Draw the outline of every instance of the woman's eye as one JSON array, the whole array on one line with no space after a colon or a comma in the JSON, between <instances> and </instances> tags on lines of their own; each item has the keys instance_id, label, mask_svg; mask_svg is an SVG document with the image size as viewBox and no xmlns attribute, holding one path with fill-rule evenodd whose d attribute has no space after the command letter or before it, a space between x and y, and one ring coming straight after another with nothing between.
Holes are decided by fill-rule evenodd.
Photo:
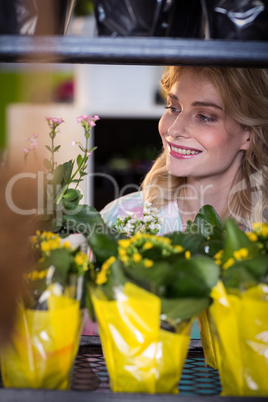
<instances>
[{"instance_id":1,"label":"woman's eye","mask_svg":"<svg viewBox=\"0 0 268 402\"><path fill-rule=\"evenodd\" d=\"M166 106L165 109L168 109L170 113L179 113L182 111L180 110L182 109L171 106Z\"/></svg>"},{"instance_id":2,"label":"woman's eye","mask_svg":"<svg viewBox=\"0 0 268 402\"><path fill-rule=\"evenodd\" d=\"M201 114L199 114L198 117L201 121L208 122L210 123L215 122L215 119L211 117Z\"/></svg>"}]
</instances>

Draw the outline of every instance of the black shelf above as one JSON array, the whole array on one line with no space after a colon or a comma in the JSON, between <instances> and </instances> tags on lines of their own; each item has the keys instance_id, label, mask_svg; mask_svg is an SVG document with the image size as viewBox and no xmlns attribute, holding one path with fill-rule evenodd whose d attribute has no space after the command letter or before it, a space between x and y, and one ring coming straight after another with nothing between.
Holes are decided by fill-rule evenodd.
<instances>
[{"instance_id":1,"label":"black shelf above","mask_svg":"<svg viewBox=\"0 0 268 402\"><path fill-rule=\"evenodd\" d=\"M145 37L95 37L91 38L66 36L30 36L0 35L0 62L7 63L42 63L115 64L166 65L177 65L181 64L196 65L211 65L253 67L268 67L268 41L213 40L169 38Z\"/></svg>"}]
</instances>

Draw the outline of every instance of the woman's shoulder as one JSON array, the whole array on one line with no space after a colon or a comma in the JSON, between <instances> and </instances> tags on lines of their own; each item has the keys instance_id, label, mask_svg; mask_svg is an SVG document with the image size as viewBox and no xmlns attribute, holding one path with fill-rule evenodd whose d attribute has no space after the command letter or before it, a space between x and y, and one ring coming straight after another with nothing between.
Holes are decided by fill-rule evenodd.
<instances>
[{"instance_id":1,"label":"woman's shoulder","mask_svg":"<svg viewBox=\"0 0 268 402\"><path fill-rule=\"evenodd\" d=\"M103 219L111 224L115 222L119 216L125 216L129 212L135 213L138 217L142 215L143 211L144 201L143 192L139 190L138 192L134 192L118 198L108 204L102 209L101 214Z\"/></svg>"}]
</instances>

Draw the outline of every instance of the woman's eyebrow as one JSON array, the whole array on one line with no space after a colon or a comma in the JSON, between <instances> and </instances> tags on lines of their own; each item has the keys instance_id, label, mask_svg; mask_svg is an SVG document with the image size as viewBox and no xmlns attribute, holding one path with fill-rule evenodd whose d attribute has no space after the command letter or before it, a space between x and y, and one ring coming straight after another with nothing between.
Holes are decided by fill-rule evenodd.
<instances>
[{"instance_id":1,"label":"woman's eyebrow","mask_svg":"<svg viewBox=\"0 0 268 402\"><path fill-rule=\"evenodd\" d=\"M212 102L204 102L200 101L196 101L191 104L193 107L198 106L212 107L220 110L224 110L220 106Z\"/></svg>"},{"instance_id":2,"label":"woman's eyebrow","mask_svg":"<svg viewBox=\"0 0 268 402\"><path fill-rule=\"evenodd\" d=\"M178 97L174 94L172 93L168 93L167 96L169 98L171 98L178 101Z\"/></svg>"}]
</instances>

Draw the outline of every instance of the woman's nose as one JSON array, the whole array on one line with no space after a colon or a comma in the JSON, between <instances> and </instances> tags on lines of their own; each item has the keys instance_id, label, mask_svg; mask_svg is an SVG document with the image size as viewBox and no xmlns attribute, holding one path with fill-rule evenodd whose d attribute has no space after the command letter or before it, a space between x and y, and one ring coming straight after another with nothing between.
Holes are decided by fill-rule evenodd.
<instances>
[{"instance_id":1,"label":"woman's nose","mask_svg":"<svg viewBox=\"0 0 268 402\"><path fill-rule=\"evenodd\" d=\"M170 126L168 130L168 134L172 137L174 138L182 136L184 137L189 135L187 120L186 116L183 115L183 113L180 113L173 122Z\"/></svg>"}]
</instances>

